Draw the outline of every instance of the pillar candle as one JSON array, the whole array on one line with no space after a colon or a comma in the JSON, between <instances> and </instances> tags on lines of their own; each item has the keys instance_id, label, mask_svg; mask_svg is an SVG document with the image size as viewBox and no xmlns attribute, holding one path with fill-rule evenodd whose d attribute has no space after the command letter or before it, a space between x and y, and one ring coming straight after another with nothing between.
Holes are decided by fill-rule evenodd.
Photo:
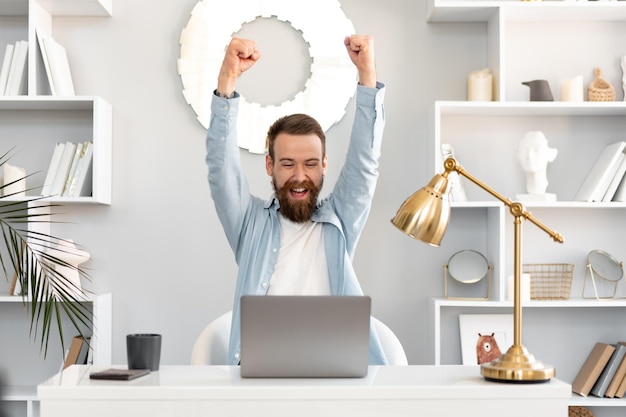
<instances>
[{"instance_id":1,"label":"pillar candle","mask_svg":"<svg viewBox=\"0 0 626 417\"><path fill-rule=\"evenodd\" d=\"M561 84L561 101L576 102L580 102L584 101L584 96L583 79L582 75L580 75L575 77L568 79L563 80Z\"/></svg>"},{"instance_id":2,"label":"pillar candle","mask_svg":"<svg viewBox=\"0 0 626 417\"><path fill-rule=\"evenodd\" d=\"M26 176L25 169L5 163L3 166L3 177L2 184L6 186L2 188L2 194L5 196L10 195L16 193L15 196L24 196L26 187L25 174ZM16 181L14 184L8 185L14 181Z\"/></svg>"},{"instance_id":3,"label":"pillar candle","mask_svg":"<svg viewBox=\"0 0 626 417\"><path fill-rule=\"evenodd\" d=\"M468 101L492 101L492 90L493 78L489 69L483 69L470 72L468 76Z\"/></svg>"},{"instance_id":4,"label":"pillar candle","mask_svg":"<svg viewBox=\"0 0 626 417\"><path fill-rule=\"evenodd\" d=\"M531 299L530 295L530 274L525 273L521 274L520 291L521 289L520 297L521 301L528 301ZM507 300L513 300L514 296L514 276L510 275L507 280L507 291L506 295Z\"/></svg>"}]
</instances>

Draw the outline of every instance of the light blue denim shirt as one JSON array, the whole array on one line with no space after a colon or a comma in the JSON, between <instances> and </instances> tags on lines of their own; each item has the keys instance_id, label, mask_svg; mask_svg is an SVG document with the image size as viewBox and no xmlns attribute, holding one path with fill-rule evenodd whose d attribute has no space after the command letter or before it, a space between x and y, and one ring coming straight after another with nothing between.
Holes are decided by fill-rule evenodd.
<instances>
[{"instance_id":1,"label":"light blue denim shirt","mask_svg":"<svg viewBox=\"0 0 626 417\"><path fill-rule=\"evenodd\" d=\"M280 204L274 195L268 202L252 195L241 165L236 129L239 101L239 94L235 93L234 98L226 99L213 95L211 107L211 118L206 140L209 185L216 210L239 267L236 284L229 352L229 364L237 365L240 361L240 296L245 295L266 295L277 259L281 241L278 209ZM319 203L312 220L323 223L325 246L332 295L363 295L352 264L352 260L359 237L367 220L378 176L378 166L385 119L383 103L385 87L379 82L376 88L357 86L356 113L345 163L332 192ZM387 362L377 335L371 325L369 362L373 365L386 364Z\"/></svg>"}]
</instances>

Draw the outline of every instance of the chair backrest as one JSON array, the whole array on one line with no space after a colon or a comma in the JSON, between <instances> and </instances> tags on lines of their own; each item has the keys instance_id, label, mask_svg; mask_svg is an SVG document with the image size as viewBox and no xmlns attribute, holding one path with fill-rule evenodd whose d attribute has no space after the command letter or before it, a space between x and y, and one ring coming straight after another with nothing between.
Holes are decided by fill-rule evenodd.
<instances>
[{"instance_id":1,"label":"chair backrest","mask_svg":"<svg viewBox=\"0 0 626 417\"><path fill-rule=\"evenodd\" d=\"M217 318L207 325L197 338L192 351L191 360L192 365L227 365L228 350L232 316L232 311L230 311Z\"/></svg>"},{"instance_id":2,"label":"chair backrest","mask_svg":"<svg viewBox=\"0 0 626 417\"><path fill-rule=\"evenodd\" d=\"M374 317L372 317L372 321L382 345L383 349L388 361L389 365L408 365L408 361L402 345L400 341L390 328L382 322Z\"/></svg>"},{"instance_id":3,"label":"chair backrest","mask_svg":"<svg viewBox=\"0 0 626 417\"><path fill-rule=\"evenodd\" d=\"M227 365L228 349L232 316L232 311L229 311L208 324L198 337L195 343L192 351L191 360L192 365ZM390 365L407 365L408 363L406 355L401 343L397 337L389 327L376 318L372 317L372 322L380 339L384 351Z\"/></svg>"}]
</instances>

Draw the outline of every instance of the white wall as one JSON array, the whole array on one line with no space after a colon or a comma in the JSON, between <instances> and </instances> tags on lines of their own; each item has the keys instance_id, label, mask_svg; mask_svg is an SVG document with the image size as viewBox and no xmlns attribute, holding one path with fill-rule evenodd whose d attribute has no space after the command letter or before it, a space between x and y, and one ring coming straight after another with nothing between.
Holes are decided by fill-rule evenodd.
<instances>
[{"instance_id":1,"label":"white wall","mask_svg":"<svg viewBox=\"0 0 626 417\"><path fill-rule=\"evenodd\" d=\"M187 364L195 337L208 321L231 308L236 265L215 214L208 188L204 160L204 130L181 94L182 84L175 67L179 52L178 37L196 0L116 0L113 18L54 18L53 34L68 50L77 94L101 95L114 106L113 200L111 206L63 207L74 224L59 226L58 233L82 243L94 258L86 266L92 269L94 290L113 293L113 362L125 365L125 334L133 332L158 332L163 334L162 364ZM368 223L356 254L355 265L365 292L372 296L374 314L389 325L402 340L412 365L426 362L426 297L443 294L443 263L451 255L409 239L394 229L389 221L403 200L431 177L426 154L432 102L437 99L465 99L466 73L486 66L486 28L484 24L427 24L422 0L341 0L342 7L358 31L375 35L379 78L387 87L386 103L387 119L379 184ZM328 191L342 161L351 125L353 105L351 101L346 117L328 131L329 174ZM241 152L255 192L266 197L271 190L263 169L263 157ZM264 85L283 83L285 70L275 73L262 71L246 87L252 95ZM261 45L266 56L280 56L281 44L270 40ZM287 82L298 87L298 76L293 69ZM300 42L294 32L293 39L282 40L289 45ZM272 89L260 95L275 100ZM253 25L245 30L254 35ZM264 25L262 39L269 29ZM308 60L304 55L293 60Z\"/></svg>"}]
</instances>

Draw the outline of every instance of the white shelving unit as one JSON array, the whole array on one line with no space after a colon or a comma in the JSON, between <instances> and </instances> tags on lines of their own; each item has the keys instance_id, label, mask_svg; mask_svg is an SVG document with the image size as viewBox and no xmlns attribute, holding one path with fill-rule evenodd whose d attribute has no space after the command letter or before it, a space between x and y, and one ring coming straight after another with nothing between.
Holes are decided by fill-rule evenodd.
<instances>
[{"instance_id":1,"label":"white shelving unit","mask_svg":"<svg viewBox=\"0 0 626 417\"><path fill-rule=\"evenodd\" d=\"M570 299L563 301L530 301L523 304L523 344L540 360L554 365L559 379L571 383L594 343L601 340L611 344L626 339L626 326L621 319L626 309L626 299L607 300L583 299L582 290L587 252L602 248L619 259L626 259L626 244L620 231L626 230L626 203L587 203L572 200L600 152L607 144L625 139L626 113L619 60L626 52L622 39L626 39L626 2L602 1L587 2L559 1L525 2L514 0L492 1L428 0L428 22L483 22L487 31L487 66L494 75L494 102L442 101L434 103L429 154L433 173L443 171L440 145L447 142L453 146L458 161L470 173L512 200L525 192L525 175L516 159L518 143L528 131L543 131L551 147L558 149L558 157L548 166L549 192L557 194L557 203L525 203L526 208L542 222L563 235L565 241L561 246L533 225L522 222L522 263L570 263L575 265ZM507 300L505 284L513 269L513 217L504 206L478 187L464 181L468 202L453 202L450 227L441 248L444 257L464 248L482 252L493 265L491 300L487 301L469 301L432 298L429 303L429 344L432 364L461 363L458 314L512 314L512 302ZM561 80L583 75L585 90L593 78L595 67L602 68L603 78L613 85L617 93L616 102L559 102ZM611 415L626 405L626 400L573 397L570 404L589 406L597 416ZM529 89L521 82L542 78L549 82L555 102L529 102Z\"/></svg>"},{"instance_id":2,"label":"white shelving unit","mask_svg":"<svg viewBox=\"0 0 626 417\"><path fill-rule=\"evenodd\" d=\"M72 198L54 196L43 199L38 203L83 204L111 204L112 108L106 100L97 96L51 96L36 33L53 36L53 16L95 16L108 17L112 15L112 0L0 0L0 59L4 58L4 49L7 44L27 39L29 45L27 60L27 94L18 96L0 96L0 143L3 147L1 154L13 148L16 152L9 162L26 169L27 174L36 174L27 180L27 192L25 197L3 198L2 203L13 201L24 201L25 210L32 210L33 205L26 202L39 194L56 142L65 141L81 142L92 139L94 147L93 158L92 195ZM95 295L88 301L92 304L93 358L94 364L111 364L111 294ZM2 400L5 404L25 404L26 416L31 417L39 415L35 384L3 387ZM22 303L21 297L0 295L0 307L12 317L12 306ZM29 360L23 357L30 349L24 349L25 354L16 348L10 351L22 355L3 362L2 367L22 365ZM37 210L49 211L46 207ZM37 372L28 368L28 372Z\"/></svg>"},{"instance_id":3,"label":"white shelving unit","mask_svg":"<svg viewBox=\"0 0 626 417\"><path fill-rule=\"evenodd\" d=\"M26 39L29 43L27 62L27 94L19 96L0 96L0 139L6 151L14 147L18 154L10 160L12 164L25 168L28 174L39 173L26 181L30 196L37 195L44 180L56 142L61 141L81 142L92 139L94 145L92 195L75 198L49 197L47 202L111 204L111 194L112 112L111 105L99 96L51 96L49 87L37 40L37 33L52 36L52 20L55 15L109 16L112 9L112 0L0 0L0 47L3 59L6 44Z\"/></svg>"}]
</instances>

